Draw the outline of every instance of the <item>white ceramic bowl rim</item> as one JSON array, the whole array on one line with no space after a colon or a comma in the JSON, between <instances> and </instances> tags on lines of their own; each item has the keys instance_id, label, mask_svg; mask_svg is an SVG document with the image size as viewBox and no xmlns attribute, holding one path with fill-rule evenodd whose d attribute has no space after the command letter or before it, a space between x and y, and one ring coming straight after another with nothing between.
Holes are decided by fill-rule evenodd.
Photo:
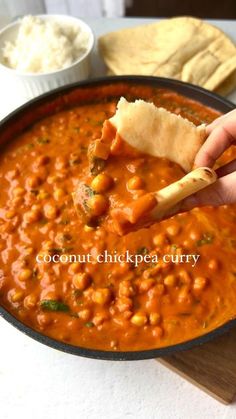
<instances>
[{"instance_id":1,"label":"white ceramic bowl rim","mask_svg":"<svg viewBox=\"0 0 236 419\"><path fill-rule=\"evenodd\" d=\"M90 39L89 40L89 44L86 50L83 55L82 55L75 61L70 65L66 67L48 72L42 72L36 73L19 71L5 65L0 61L0 68L2 67L6 71L8 71L17 75L27 77L27 76L32 77L37 77L55 74L65 71L72 68L77 65L85 59L91 52L94 46L95 41L95 37L93 32L90 26L86 22L79 18L73 16L60 14L44 14L40 15L32 15L46 20L52 18L56 20L61 20L61 22L64 18L66 22L70 20L73 21L86 30L89 35ZM0 30L0 39L4 32L13 27L20 24L21 17L15 21L9 24Z\"/></svg>"}]
</instances>

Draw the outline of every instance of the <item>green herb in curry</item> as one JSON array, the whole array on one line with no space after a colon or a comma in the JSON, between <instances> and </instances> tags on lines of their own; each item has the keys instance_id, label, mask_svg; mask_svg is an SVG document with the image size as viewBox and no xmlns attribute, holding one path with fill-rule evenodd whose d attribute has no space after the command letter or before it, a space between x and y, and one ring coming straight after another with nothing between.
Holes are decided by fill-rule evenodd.
<instances>
[{"instance_id":1,"label":"green herb in curry","mask_svg":"<svg viewBox=\"0 0 236 419\"><path fill-rule=\"evenodd\" d=\"M69 306L66 304L60 301L54 300L43 300L40 302L40 306L43 310L50 311L55 311L68 312L69 310Z\"/></svg>"}]
</instances>

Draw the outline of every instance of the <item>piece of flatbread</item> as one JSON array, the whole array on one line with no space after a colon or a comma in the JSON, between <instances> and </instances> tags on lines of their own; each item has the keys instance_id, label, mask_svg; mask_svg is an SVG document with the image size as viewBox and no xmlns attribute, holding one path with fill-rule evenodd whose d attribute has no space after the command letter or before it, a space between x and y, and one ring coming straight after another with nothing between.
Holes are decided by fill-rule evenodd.
<instances>
[{"instance_id":1,"label":"piece of flatbread","mask_svg":"<svg viewBox=\"0 0 236 419\"><path fill-rule=\"evenodd\" d=\"M227 94L236 87L236 48L233 42L224 33L214 26L193 17L178 17L151 24L121 30L103 35L99 39L99 50L108 68L110 74L119 75L149 75L173 78L192 83L217 92Z\"/></svg>"},{"instance_id":2,"label":"piece of flatbread","mask_svg":"<svg viewBox=\"0 0 236 419\"><path fill-rule=\"evenodd\" d=\"M170 112L163 108L157 108L153 103L149 103L142 100L137 100L134 102L128 102L125 98L121 98L117 106L117 110L114 116L109 120L123 140L133 147L143 152L154 156L166 158L177 163L187 172L191 171L196 154L206 138L206 134L205 125L196 126L188 120L183 118L179 115Z\"/></svg>"}]
</instances>

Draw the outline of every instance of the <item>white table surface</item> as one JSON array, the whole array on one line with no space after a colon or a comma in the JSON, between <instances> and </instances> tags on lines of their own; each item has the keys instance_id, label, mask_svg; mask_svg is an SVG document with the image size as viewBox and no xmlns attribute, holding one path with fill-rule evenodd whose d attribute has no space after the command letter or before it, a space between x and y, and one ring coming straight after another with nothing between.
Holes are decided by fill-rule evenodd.
<instances>
[{"instance_id":1,"label":"white table surface","mask_svg":"<svg viewBox=\"0 0 236 419\"><path fill-rule=\"evenodd\" d=\"M154 360L130 362L114 362L90 360L62 353L40 344L19 332L5 321L0 318L0 419L68 419L168 419L236 419L236 404L225 406L216 401ZM97 35L123 27L127 27L147 22L147 19L102 19L88 21ZM18 92L12 92L9 96L9 87L2 86L0 80L0 118L5 115L27 99L16 96ZM236 42L236 28L235 21L212 21L231 36ZM93 58L93 75L104 75L104 68L95 51ZM236 102L236 93L230 96Z\"/></svg>"}]
</instances>

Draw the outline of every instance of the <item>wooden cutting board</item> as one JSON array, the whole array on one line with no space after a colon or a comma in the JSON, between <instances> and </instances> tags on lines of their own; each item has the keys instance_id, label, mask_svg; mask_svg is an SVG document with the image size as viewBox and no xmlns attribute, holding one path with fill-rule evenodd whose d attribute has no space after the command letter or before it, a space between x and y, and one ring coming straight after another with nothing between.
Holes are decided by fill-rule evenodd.
<instances>
[{"instance_id":1,"label":"wooden cutting board","mask_svg":"<svg viewBox=\"0 0 236 419\"><path fill-rule=\"evenodd\" d=\"M182 352L159 359L157 360L199 387L224 404L229 404L235 399L236 395L236 327L223 336L201 346L187 351Z\"/></svg>"}]
</instances>

